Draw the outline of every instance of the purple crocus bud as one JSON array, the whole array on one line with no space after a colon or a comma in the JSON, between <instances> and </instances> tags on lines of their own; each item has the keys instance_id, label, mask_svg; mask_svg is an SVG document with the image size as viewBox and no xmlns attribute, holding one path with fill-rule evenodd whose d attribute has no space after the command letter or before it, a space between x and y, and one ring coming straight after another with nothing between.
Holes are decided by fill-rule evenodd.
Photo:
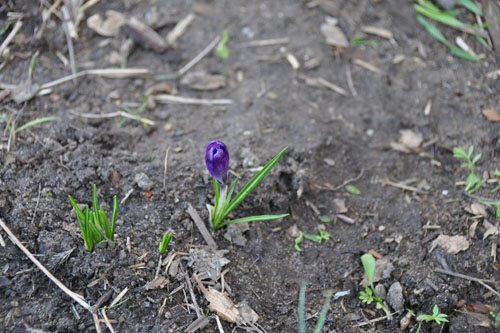
<instances>
[{"instance_id":1,"label":"purple crocus bud","mask_svg":"<svg viewBox=\"0 0 500 333\"><path fill-rule=\"evenodd\" d=\"M229 154L226 146L222 141L214 140L209 143L206 149L205 159L206 163L206 167L212 176L218 183L223 184L226 182L228 174L229 164Z\"/></svg>"}]
</instances>

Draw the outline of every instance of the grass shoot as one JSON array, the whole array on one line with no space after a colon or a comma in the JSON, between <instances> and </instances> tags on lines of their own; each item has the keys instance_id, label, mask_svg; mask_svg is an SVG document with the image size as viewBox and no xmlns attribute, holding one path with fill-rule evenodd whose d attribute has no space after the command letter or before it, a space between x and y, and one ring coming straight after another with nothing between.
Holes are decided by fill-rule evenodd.
<instances>
[{"instance_id":1,"label":"grass shoot","mask_svg":"<svg viewBox=\"0 0 500 333\"><path fill-rule=\"evenodd\" d=\"M453 156L458 159L463 159L466 161L461 164L461 167L469 170L469 174L466 182L466 186L465 191L471 194L475 192L481 188L482 184L480 179L474 172L474 167L481 157L481 154L476 154L473 158L472 156L474 148L471 145L468 149L467 154L463 149L459 147L453 147Z\"/></svg>"},{"instance_id":2,"label":"grass shoot","mask_svg":"<svg viewBox=\"0 0 500 333\"><path fill-rule=\"evenodd\" d=\"M164 254L165 253L170 242L172 238L172 233L166 232L165 232L161 240L159 250L160 254Z\"/></svg>"},{"instance_id":3,"label":"grass shoot","mask_svg":"<svg viewBox=\"0 0 500 333\"><path fill-rule=\"evenodd\" d=\"M93 211L89 210L88 206L85 206L84 212L80 209L70 194L68 197L76 213L80 227L86 248L90 253L93 249L94 242L98 247L108 244L113 248L115 244L114 239L118 209L118 203L116 195L113 198L113 204L112 219L110 223L102 207L98 205L97 192L96 186L94 183L93 188L92 202L93 204Z\"/></svg>"}]
</instances>

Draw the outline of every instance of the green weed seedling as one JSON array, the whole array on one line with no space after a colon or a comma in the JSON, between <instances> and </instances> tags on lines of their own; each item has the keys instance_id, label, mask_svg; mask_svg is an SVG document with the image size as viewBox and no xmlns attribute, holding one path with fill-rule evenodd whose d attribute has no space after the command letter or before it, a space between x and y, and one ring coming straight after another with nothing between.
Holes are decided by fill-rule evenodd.
<instances>
[{"instance_id":1,"label":"green weed seedling","mask_svg":"<svg viewBox=\"0 0 500 333\"><path fill-rule=\"evenodd\" d=\"M330 235L327 231L322 230L322 228L318 226L319 235L307 234L300 231L299 236L295 238L294 242L294 246L297 251L302 251L302 250L299 246L303 239L304 238L308 239L315 242L320 243L324 240L328 240Z\"/></svg>"},{"instance_id":2,"label":"green weed seedling","mask_svg":"<svg viewBox=\"0 0 500 333\"><path fill-rule=\"evenodd\" d=\"M481 181L479 177L475 175L474 170L474 165L478 162L481 157L481 154L476 154L473 158L472 156L474 148L471 145L468 149L467 154L463 149L458 147L453 148L453 156L458 159L465 159L466 161L461 164L461 167L469 170L469 175L466 181L466 186L465 191L470 194L480 189L482 185Z\"/></svg>"},{"instance_id":3,"label":"green weed seedling","mask_svg":"<svg viewBox=\"0 0 500 333\"><path fill-rule=\"evenodd\" d=\"M447 318L447 314L441 313L440 314L439 309L437 305L434 305L433 310L433 314L431 315L424 314L417 317L417 320L419 323L417 330L417 333L419 333L421 329L422 322L430 322L435 323L439 325L446 322L450 322ZM412 311L408 310L414 317L415 315Z\"/></svg>"},{"instance_id":4,"label":"green weed seedling","mask_svg":"<svg viewBox=\"0 0 500 333\"><path fill-rule=\"evenodd\" d=\"M360 298L363 303L370 304L374 301L376 302L376 309L382 309L386 314L389 321L392 318L389 310L382 299L376 294L375 289L373 284L373 280L376 266L376 262L374 257L370 254L365 254L361 256L361 260L368 280L370 285L365 288L365 291L360 292Z\"/></svg>"},{"instance_id":5,"label":"green weed seedling","mask_svg":"<svg viewBox=\"0 0 500 333\"><path fill-rule=\"evenodd\" d=\"M86 205L83 213L70 194L68 197L77 215L77 217L82 233L86 249L90 252L93 250L94 243L100 247L108 244L113 248L115 244L114 239L118 209L118 204L116 195L113 198L112 222L110 223L102 207L98 205L97 192L96 186L94 183L93 188L92 202L93 200L93 211L88 210L90 209Z\"/></svg>"},{"instance_id":6,"label":"green weed seedling","mask_svg":"<svg viewBox=\"0 0 500 333\"><path fill-rule=\"evenodd\" d=\"M299 333L306 333L305 312L305 301L306 287L306 283L303 281L301 284L299 292L298 313ZM320 315L313 333L320 333L322 330L325 322L329 307L331 298L331 292L329 292L326 298L320 313Z\"/></svg>"},{"instance_id":7,"label":"green weed seedling","mask_svg":"<svg viewBox=\"0 0 500 333\"><path fill-rule=\"evenodd\" d=\"M172 233L166 232L165 232L160 243L160 245L159 250L160 254L164 254L172 238Z\"/></svg>"},{"instance_id":8,"label":"green weed seedling","mask_svg":"<svg viewBox=\"0 0 500 333\"><path fill-rule=\"evenodd\" d=\"M219 42L216 47L215 51L218 57L222 59L226 59L230 56L230 52L226 45L230 38L229 33L227 30L223 30L221 34L221 38Z\"/></svg>"}]
</instances>

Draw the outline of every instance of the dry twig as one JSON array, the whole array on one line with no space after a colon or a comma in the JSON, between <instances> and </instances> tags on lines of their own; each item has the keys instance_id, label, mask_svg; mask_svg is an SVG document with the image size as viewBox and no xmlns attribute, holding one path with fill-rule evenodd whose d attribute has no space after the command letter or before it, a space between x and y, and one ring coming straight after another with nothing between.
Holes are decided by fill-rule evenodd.
<instances>
[{"instance_id":1,"label":"dry twig","mask_svg":"<svg viewBox=\"0 0 500 333\"><path fill-rule=\"evenodd\" d=\"M195 223L200 232L208 245L211 247L216 248L217 246L215 241L211 235L200 217L198 213L193 207L191 204L188 204L188 208L187 211Z\"/></svg>"},{"instance_id":2,"label":"dry twig","mask_svg":"<svg viewBox=\"0 0 500 333\"><path fill-rule=\"evenodd\" d=\"M180 69L177 73L179 77L183 75L190 69L193 67L203 58L215 47L222 37L218 36L208 44L199 54Z\"/></svg>"}]
</instances>

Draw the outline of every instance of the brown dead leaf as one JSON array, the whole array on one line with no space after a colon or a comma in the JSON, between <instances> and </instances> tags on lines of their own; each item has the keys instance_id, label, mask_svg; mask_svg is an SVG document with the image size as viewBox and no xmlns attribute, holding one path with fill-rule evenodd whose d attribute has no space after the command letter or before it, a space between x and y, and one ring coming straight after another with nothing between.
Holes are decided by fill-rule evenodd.
<instances>
[{"instance_id":1,"label":"brown dead leaf","mask_svg":"<svg viewBox=\"0 0 500 333\"><path fill-rule=\"evenodd\" d=\"M103 19L100 14L95 14L91 16L87 19L87 26L98 34L102 36L109 37L117 36L121 27L125 21L125 16L119 12L111 10L106 10L106 19Z\"/></svg>"},{"instance_id":2,"label":"brown dead leaf","mask_svg":"<svg viewBox=\"0 0 500 333\"><path fill-rule=\"evenodd\" d=\"M383 257L383 258L376 260L376 265L373 280L373 282L377 282L381 280L382 279L386 279L390 277L393 270L394 270L394 266L391 261L389 257ZM369 285L369 282L366 276L365 276L361 282L361 286L365 287Z\"/></svg>"},{"instance_id":3,"label":"brown dead leaf","mask_svg":"<svg viewBox=\"0 0 500 333\"><path fill-rule=\"evenodd\" d=\"M483 110L483 114L489 122L500 122L500 113L495 109L485 109L487 110Z\"/></svg>"},{"instance_id":4,"label":"brown dead leaf","mask_svg":"<svg viewBox=\"0 0 500 333\"><path fill-rule=\"evenodd\" d=\"M20 84L15 88L11 90L12 99L18 104L22 103L34 97L39 90L40 86L36 83L32 83L31 80L28 80L21 84Z\"/></svg>"},{"instance_id":5,"label":"brown dead leaf","mask_svg":"<svg viewBox=\"0 0 500 333\"><path fill-rule=\"evenodd\" d=\"M485 239L490 236L494 235L498 235L499 233L498 225L494 225L490 223L485 219L483 222L483 227L487 230L484 232L483 239Z\"/></svg>"},{"instance_id":6,"label":"brown dead leaf","mask_svg":"<svg viewBox=\"0 0 500 333\"><path fill-rule=\"evenodd\" d=\"M338 27L332 24L327 23L323 23L320 27L320 32L324 35L327 44L338 47L342 47L344 48L349 46L349 43L342 30Z\"/></svg>"},{"instance_id":7,"label":"brown dead leaf","mask_svg":"<svg viewBox=\"0 0 500 333\"><path fill-rule=\"evenodd\" d=\"M447 252L451 254L457 254L458 252L467 250L469 247L469 243L464 236L456 236L440 235L432 242L430 252L432 252L436 246L440 246L442 248Z\"/></svg>"},{"instance_id":8,"label":"brown dead leaf","mask_svg":"<svg viewBox=\"0 0 500 333\"><path fill-rule=\"evenodd\" d=\"M209 307L210 311L216 312L218 316L227 321L232 323L243 324L244 321L240 314L238 310L233 303L226 293L223 293L212 288L207 290L202 283L199 277L195 273L193 276L199 287L202 292L209 303Z\"/></svg>"},{"instance_id":9,"label":"brown dead leaf","mask_svg":"<svg viewBox=\"0 0 500 333\"><path fill-rule=\"evenodd\" d=\"M335 199L333 200L335 207L337 215L338 214L344 214L348 212L348 210L345 204L345 199Z\"/></svg>"},{"instance_id":10,"label":"brown dead leaf","mask_svg":"<svg viewBox=\"0 0 500 333\"><path fill-rule=\"evenodd\" d=\"M181 79L180 83L183 85L195 90L215 90L226 87L225 79L223 75L215 74L210 74L206 72L202 71L197 71L195 72L189 72Z\"/></svg>"},{"instance_id":11,"label":"brown dead leaf","mask_svg":"<svg viewBox=\"0 0 500 333\"><path fill-rule=\"evenodd\" d=\"M155 280L150 281L146 284L144 288L147 290L157 289L167 282L165 278L163 276L159 276L154 279Z\"/></svg>"},{"instance_id":12,"label":"brown dead leaf","mask_svg":"<svg viewBox=\"0 0 500 333\"><path fill-rule=\"evenodd\" d=\"M243 320L246 324L254 324L258 321L259 317L257 313L245 303L240 303L236 305L236 306Z\"/></svg>"},{"instance_id":13,"label":"brown dead leaf","mask_svg":"<svg viewBox=\"0 0 500 333\"><path fill-rule=\"evenodd\" d=\"M400 130L400 137L398 142L391 142L391 149L402 152L409 153L418 149L421 144L423 140L422 134L413 131L408 129L404 130Z\"/></svg>"},{"instance_id":14,"label":"brown dead leaf","mask_svg":"<svg viewBox=\"0 0 500 333\"><path fill-rule=\"evenodd\" d=\"M466 315L468 324L474 326L478 326L487 328L491 328L491 322L487 315L475 312L460 312Z\"/></svg>"},{"instance_id":15,"label":"brown dead leaf","mask_svg":"<svg viewBox=\"0 0 500 333\"><path fill-rule=\"evenodd\" d=\"M486 218L488 215L485 206L479 203L474 203L469 206L471 207L466 207L465 210L471 214L475 216L480 216Z\"/></svg>"}]
</instances>

